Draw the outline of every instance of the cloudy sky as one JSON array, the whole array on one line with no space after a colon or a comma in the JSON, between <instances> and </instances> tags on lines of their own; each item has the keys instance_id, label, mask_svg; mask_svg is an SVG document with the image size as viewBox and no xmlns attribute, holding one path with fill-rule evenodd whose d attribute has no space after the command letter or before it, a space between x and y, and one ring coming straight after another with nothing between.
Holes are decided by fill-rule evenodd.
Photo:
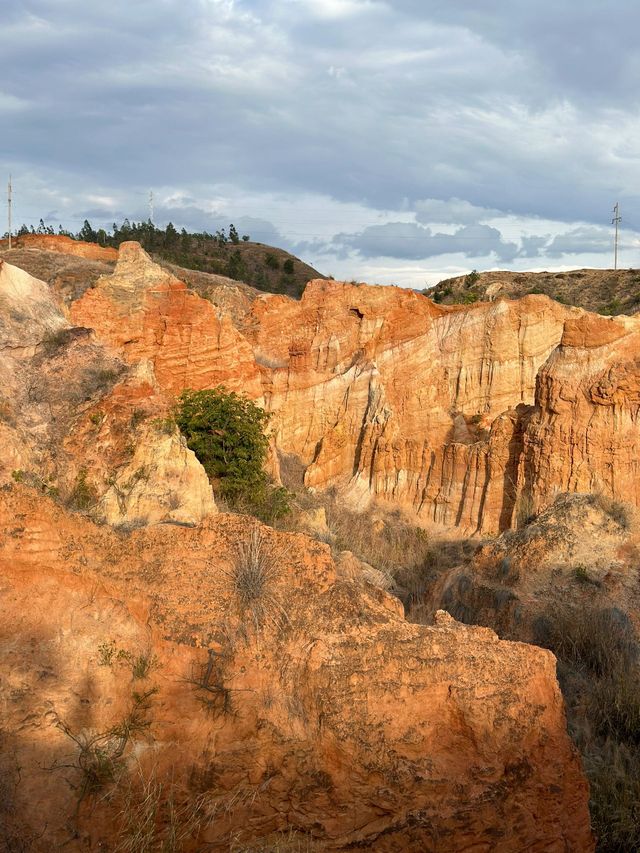
<instances>
[{"instance_id":1,"label":"cloudy sky","mask_svg":"<svg viewBox=\"0 0 640 853\"><path fill-rule=\"evenodd\" d=\"M619 200L622 217L620 266L640 268L640 52L637 47L640 15L638 0L537 0L179 0L2 0L0 11L0 172L14 175L14 220L37 223L39 218L77 231L86 216L95 224L148 217L148 190L154 189L155 222L211 231L232 221L251 238L289 248L322 271L340 277L418 287L473 268L551 269L612 266L612 206Z\"/></svg>"}]
</instances>

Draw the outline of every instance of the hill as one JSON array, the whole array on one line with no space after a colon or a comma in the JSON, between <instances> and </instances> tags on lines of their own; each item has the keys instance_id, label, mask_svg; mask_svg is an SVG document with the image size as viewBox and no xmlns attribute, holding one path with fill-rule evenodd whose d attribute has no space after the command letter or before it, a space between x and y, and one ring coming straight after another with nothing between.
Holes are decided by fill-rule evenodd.
<instances>
[{"instance_id":1,"label":"hill","mask_svg":"<svg viewBox=\"0 0 640 853\"><path fill-rule=\"evenodd\" d=\"M422 292L440 304L467 304L497 297L518 298L528 294L544 294L564 304L572 305L605 315L632 314L640 310L640 269L579 269L563 272L519 272L507 271L473 272L467 275L446 279Z\"/></svg>"},{"instance_id":2,"label":"hill","mask_svg":"<svg viewBox=\"0 0 640 853\"><path fill-rule=\"evenodd\" d=\"M94 229L87 220L77 234L61 231L57 234L41 220L37 231L32 227L22 226L14 243L18 248L31 248L50 249L47 240L55 239L96 244L96 252L88 254L83 252L83 257L98 261L116 260L109 252L128 240L136 240L158 261L167 261L182 268L216 275L239 281L265 292L280 293L299 298L308 280L324 277L321 273L283 249L251 241L248 235L240 236L232 224L229 228L229 234L223 229L215 233L178 231L171 223L163 230L149 222L131 223L126 219L120 227L115 222L110 230ZM65 245L65 254L74 254L72 245ZM0 249L8 249L7 240L0 242Z\"/></svg>"}]
</instances>

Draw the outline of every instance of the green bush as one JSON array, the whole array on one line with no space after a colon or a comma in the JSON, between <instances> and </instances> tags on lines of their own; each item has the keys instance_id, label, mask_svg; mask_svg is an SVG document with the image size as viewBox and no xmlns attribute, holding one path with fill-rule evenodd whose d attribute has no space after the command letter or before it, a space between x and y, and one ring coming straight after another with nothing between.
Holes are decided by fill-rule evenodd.
<instances>
[{"instance_id":1,"label":"green bush","mask_svg":"<svg viewBox=\"0 0 640 853\"><path fill-rule=\"evenodd\" d=\"M220 386L214 389L195 391L188 389L181 394L175 413L176 423L212 481L217 492L232 508L252 513L266 521L272 521L289 512L288 493L284 488L272 486L264 469L269 442L265 432L270 415L250 400Z\"/></svg>"}]
</instances>

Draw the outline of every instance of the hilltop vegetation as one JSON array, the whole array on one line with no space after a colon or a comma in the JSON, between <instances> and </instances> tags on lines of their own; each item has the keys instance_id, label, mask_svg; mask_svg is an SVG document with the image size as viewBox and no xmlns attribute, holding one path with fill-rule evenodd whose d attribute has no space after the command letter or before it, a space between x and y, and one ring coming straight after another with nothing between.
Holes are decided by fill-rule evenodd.
<instances>
[{"instance_id":1,"label":"hilltop vegetation","mask_svg":"<svg viewBox=\"0 0 640 853\"><path fill-rule=\"evenodd\" d=\"M122 242L136 240L158 260L165 260L187 269L224 276L248 284L261 291L280 293L299 298L308 280L325 277L316 270L284 250L251 241L250 235L241 235L233 224L212 234L206 231L191 233L185 229L177 230L171 222L163 229L150 222L130 222L127 218L119 227L115 222L110 229L95 229L87 219L78 233L73 233L59 227L57 232L41 219L38 228L22 225L17 237L27 234L59 234L105 247L118 248Z\"/></svg>"},{"instance_id":2,"label":"hilltop vegetation","mask_svg":"<svg viewBox=\"0 0 640 853\"><path fill-rule=\"evenodd\" d=\"M496 297L519 298L529 294L544 294L564 304L576 306L605 315L632 314L640 310L640 269L581 269L561 272L528 272L492 271L479 273L474 270L469 274L444 280L422 292L440 304L467 304Z\"/></svg>"}]
</instances>

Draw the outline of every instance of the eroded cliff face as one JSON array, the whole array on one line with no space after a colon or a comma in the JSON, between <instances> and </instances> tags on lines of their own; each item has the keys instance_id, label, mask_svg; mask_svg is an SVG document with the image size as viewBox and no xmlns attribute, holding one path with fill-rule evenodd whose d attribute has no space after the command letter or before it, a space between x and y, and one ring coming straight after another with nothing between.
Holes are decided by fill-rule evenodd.
<instances>
[{"instance_id":1,"label":"eroded cliff face","mask_svg":"<svg viewBox=\"0 0 640 853\"><path fill-rule=\"evenodd\" d=\"M566 322L561 344L540 371L535 410L525 425L518 480L521 490L532 497L535 510L545 507L554 491L603 492L636 505L640 504L640 433L639 424L640 402L640 321L635 317L606 318L585 314Z\"/></svg>"},{"instance_id":2,"label":"eroded cliff face","mask_svg":"<svg viewBox=\"0 0 640 853\"><path fill-rule=\"evenodd\" d=\"M283 452L296 454L305 466L305 484L316 491L336 486L345 500L360 508L375 500L406 508L421 520L490 534L515 525L524 505L545 506L558 491L600 489L637 503L638 433L637 425L638 365L633 354L638 323L635 318L604 318L558 304L542 295L466 306L438 306L419 294L398 288L358 285L322 280L310 282L300 302L276 294L214 305L191 292L172 275L153 263L137 244L123 244L115 274L104 278L71 307L72 322L94 328L98 337L131 365L147 361L161 390L170 398L185 387L202 388L221 384L249 395L272 412L276 446Z\"/></svg>"},{"instance_id":3,"label":"eroded cliff face","mask_svg":"<svg viewBox=\"0 0 640 853\"><path fill-rule=\"evenodd\" d=\"M71 306L71 323L94 330L97 342L130 367L147 371L167 410L183 387L204 388L220 384L249 395L272 412L275 443L281 452L297 454L305 467L305 484L316 491L336 486L344 499L361 508L374 499L405 508L422 520L491 534L515 525L524 507L541 508L558 492L600 489L638 503L638 365L634 355L638 322L635 318L606 318L563 306L541 295L467 306L439 306L411 291L319 280L309 284L300 303L283 296L231 297L221 293L215 304L196 295L132 243L122 245L115 273L104 277Z\"/></svg>"},{"instance_id":4,"label":"eroded cliff face","mask_svg":"<svg viewBox=\"0 0 640 853\"><path fill-rule=\"evenodd\" d=\"M585 783L567 734L553 655L537 648L499 641L490 629L464 627L441 613L432 628L404 623L399 602L383 591L338 573L327 547L305 537L280 534L240 517L214 515L194 529L151 527L124 536L66 513L48 500L16 484L0 492L0 649L0 667L6 700L1 706L3 780L11 790L11 809L3 816L6 830L33 839L32 849L97 849L141 831L140 799L159 789L158 822L147 823L145 831L168 832L169 801L188 830L183 849L229 850L231 844L256 842L284 829L312 836L318 849L339 850L351 845L378 851L578 851L592 851ZM258 548L269 573L260 598L245 596L239 542ZM117 748L117 777L103 776L94 790L85 786L94 736L106 736L102 749ZM120 750L117 736L134 709L137 715ZM154 787L139 792L140 779L153 781ZM142 656L150 666L132 667Z\"/></svg>"},{"instance_id":5,"label":"eroded cliff face","mask_svg":"<svg viewBox=\"0 0 640 853\"><path fill-rule=\"evenodd\" d=\"M278 446L298 454L307 466L305 482L310 488L342 487L345 495L361 507L374 497L409 508L422 518L471 530L498 528L505 514L505 488L516 474L513 446L520 423L515 408L533 404L537 372L561 340L564 321L573 311L541 297L452 309L439 307L418 294L396 288L379 288L320 281L310 282L300 304L274 297L255 301L246 334L262 358L266 405L276 414ZM488 439L481 430L494 424Z\"/></svg>"}]
</instances>

